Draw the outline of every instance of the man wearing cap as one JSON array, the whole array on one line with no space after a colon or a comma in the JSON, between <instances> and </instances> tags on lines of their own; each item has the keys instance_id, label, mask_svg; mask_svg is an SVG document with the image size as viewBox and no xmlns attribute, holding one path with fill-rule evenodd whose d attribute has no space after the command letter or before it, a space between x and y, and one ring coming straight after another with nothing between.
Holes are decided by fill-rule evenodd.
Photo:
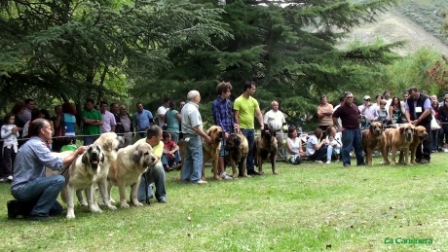
<instances>
[{"instance_id":1,"label":"man wearing cap","mask_svg":"<svg viewBox=\"0 0 448 252\"><path fill-rule=\"evenodd\" d=\"M368 94L363 97L364 103L358 107L360 111L361 115L361 118L364 118L365 123L362 123L361 121L361 128L364 129L368 128L370 125L370 123L378 119L378 111L373 107L371 102L371 98Z\"/></svg>"}]
</instances>

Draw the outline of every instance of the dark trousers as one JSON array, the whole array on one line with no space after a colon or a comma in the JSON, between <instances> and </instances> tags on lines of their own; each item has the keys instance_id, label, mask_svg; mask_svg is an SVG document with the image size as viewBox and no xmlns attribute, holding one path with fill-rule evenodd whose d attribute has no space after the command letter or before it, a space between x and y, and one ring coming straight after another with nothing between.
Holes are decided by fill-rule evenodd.
<instances>
[{"instance_id":1,"label":"dark trousers","mask_svg":"<svg viewBox=\"0 0 448 252\"><path fill-rule=\"evenodd\" d=\"M423 143L418 146L416 152L415 156L417 161L418 160L425 159L430 160L431 156L432 144L432 137L430 124L432 123L429 122L425 123L417 124L425 127L427 132L429 133L427 138L423 141ZM423 146L423 151L422 149Z\"/></svg>"},{"instance_id":2,"label":"dark trousers","mask_svg":"<svg viewBox=\"0 0 448 252\"><path fill-rule=\"evenodd\" d=\"M323 146L318 150L316 150L314 154L308 157L312 160L328 161L327 160L327 146Z\"/></svg>"},{"instance_id":3,"label":"dark trousers","mask_svg":"<svg viewBox=\"0 0 448 252\"><path fill-rule=\"evenodd\" d=\"M9 148L5 148L7 147L3 148L3 158L6 170L4 171L4 175L5 177L9 176L13 174L13 167L16 155L16 154L14 151L13 147Z\"/></svg>"},{"instance_id":4,"label":"dark trousers","mask_svg":"<svg viewBox=\"0 0 448 252\"><path fill-rule=\"evenodd\" d=\"M351 165L350 157L350 153L352 149L353 148L355 152L357 163L358 166L363 165L365 165L363 156L362 152L361 139L361 133L360 129L351 130L349 129L345 129L342 133L342 149L341 153L342 155L343 165Z\"/></svg>"}]
</instances>

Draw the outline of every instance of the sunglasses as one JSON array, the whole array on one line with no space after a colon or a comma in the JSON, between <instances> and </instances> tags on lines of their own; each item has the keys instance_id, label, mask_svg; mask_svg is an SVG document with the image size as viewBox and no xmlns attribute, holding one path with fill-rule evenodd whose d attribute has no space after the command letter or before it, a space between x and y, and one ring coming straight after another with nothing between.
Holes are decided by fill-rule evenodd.
<instances>
[{"instance_id":1,"label":"sunglasses","mask_svg":"<svg viewBox=\"0 0 448 252\"><path fill-rule=\"evenodd\" d=\"M365 99L365 101L371 101L371 99Z\"/></svg>"}]
</instances>

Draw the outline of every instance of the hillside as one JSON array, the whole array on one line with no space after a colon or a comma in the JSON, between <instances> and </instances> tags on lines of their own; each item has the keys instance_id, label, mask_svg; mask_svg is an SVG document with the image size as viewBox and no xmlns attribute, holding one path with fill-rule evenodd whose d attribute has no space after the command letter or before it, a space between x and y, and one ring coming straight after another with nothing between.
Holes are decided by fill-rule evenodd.
<instances>
[{"instance_id":1,"label":"hillside","mask_svg":"<svg viewBox=\"0 0 448 252\"><path fill-rule=\"evenodd\" d=\"M400 55L406 55L415 51L420 47L425 46L431 47L439 51L443 54L448 55L448 46L442 42L439 38L435 37L432 33L427 31L421 26L404 15L394 10L380 15L377 22L372 24L365 24L354 30L344 42L348 42L354 40L359 40L366 43L374 41L376 37L380 37L387 43L403 40L408 43L403 47L396 50Z\"/></svg>"}]
</instances>

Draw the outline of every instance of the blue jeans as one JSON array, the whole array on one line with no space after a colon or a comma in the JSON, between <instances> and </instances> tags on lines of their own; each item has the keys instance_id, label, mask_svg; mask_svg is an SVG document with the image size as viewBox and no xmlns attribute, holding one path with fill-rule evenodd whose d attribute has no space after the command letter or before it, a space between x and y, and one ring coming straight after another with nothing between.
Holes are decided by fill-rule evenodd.
<instances>
[{"instance_id":1,"label":"blue jeans","mask_svg":"<svg viewBox=\"0 0 448 252\"><path fill-rule=\"evenodd\" d=\"M350 153L353 147L355 152L358 166L363 165L365 165L363 157L361 142L361 131L358 129L354 130L346 129L342 132L342 149L341 153L342 157L343 165L351 165L350 157Z\"/></svg>"},{"instance_id":2,"label":"blue jeans","mask_svg":"<svg viewBox=\"0 0 448 252\"><path fill-rule=\"evenodd\" d=\"M56 176L45 177L39 178L24 184L20 184L11 188L11 194L20 202L26 203L31 202L36 202L36 203L30 215L37 216L41 216L56 215L62 213L62 206L57 202L57 198L60 192L65 185L65 178L61 175L54 175Z\"/></svg>"},{"instance_id":3,"label":"blue jeans","mask_svg":"<svg viewBox=\"0 0 448 252\"><path fill-rule=\"evenodd\" d=\"M165 154L162 155L162 163L165 167L165 165L171 166L175 163L179 163L181 161L181 157L180 156L179 151L177 151L173 154L176 156L172 159L167 158Z\"/></svg>"},{"instance_id":4,"label":"blue jeans","mask_svg":"<svg viewBox=\"0 0 448 252\"><path fill-rule=\"evenodd\" d=\"M323 146L318 150L316 150L314 154L308 157L312 160L317 160L321 161L325 159L327 152L328 154L328 150L327 146Z\"/></svg>"},{"instance_id":5,"label":"blue jeans","mask_svg":"<svg viewBox=\"0 0 448 252\"><path fill-rule=\"evenodd\" d=\"M148 199L152 197L152 189L150 185L153 183L155 184L155 193L156 199L158 199L163 196L166 197L165 174L164 168L163 167L161 163L159 162L152 168L148 175L148 181L146 181L146 177L142 176L139 186L138 191L138 195L137 197L139 201L145 201L146 199L146 195L145 190L147 190L148 194ZM146 185L149 187L145 188L145 186Z\"/></svg>"},{"instance_id":6,"label":"blue jeans","mask_svg":"<svg viewBox=\"0 0 448 252\"><path fill-rule=\"evenodd\" d=\"M201 137L197 135L184 135L184 140L190 138L188 142L185 142L186 148L186 152L185 157L183 163L181 178L182 181L190 182L195 183L201 179L202 172L203 158L203 150Z\"/></svg>"},{"instance_id":7,"label":"blue jeans","mask_svg":"<svg viewBox=\"0 0 448 252\"><path fill-rule=\"evenodd\" d=\"M94 143L99 137L100 136L85 136L84 139L84 146L88 146Z\"/></svg>"},{"instance_id":8,"label":"blue jeans","mask_svg":"<svg viewBox=\"0 0 448 252\"><path fill-rule=\"evenodd\" d=\"M241 129L242 134L247 138L249 147L249 152L247 158L247 171L254 171L254 159L252 151L253 153L254 140L255 136L254 129Z\"/></svg>"},{"instance_id":9,"label":"blue jeans","mask_svg":"<svg viewBox=\"0 0 448 252\"><path fill-rule=\"evenodd\" d=\"M438 142L439 136L439 131L441 130L431 130L432 140L432 150L438 151L438 147L439 141Z\"/></svg>"}]
</instances>

